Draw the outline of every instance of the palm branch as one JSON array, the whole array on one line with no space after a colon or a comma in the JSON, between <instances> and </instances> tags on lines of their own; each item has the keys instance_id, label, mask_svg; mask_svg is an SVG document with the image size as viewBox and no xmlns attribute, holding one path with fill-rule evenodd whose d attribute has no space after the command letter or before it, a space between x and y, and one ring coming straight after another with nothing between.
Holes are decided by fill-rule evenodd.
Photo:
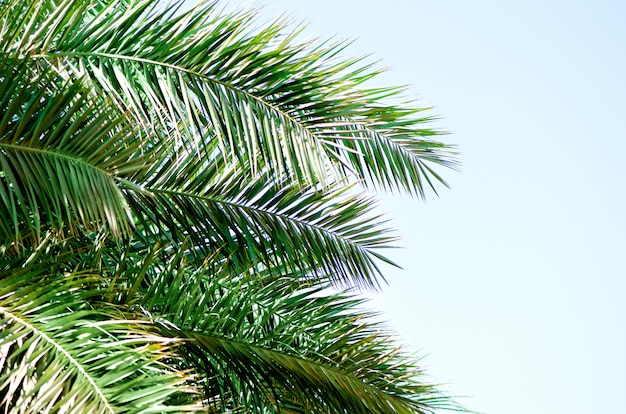
<instances>
[{"instance_id":1,"label":"palm branch","mask_svg":"<svg viewBox=\"0 0 626 414\"><path fill-rule=\"evenodd\" d=\"M182 351L186 363L198 373L206 376L205 403L218 412L239 408L253 411L261 407L272 412L287 408L304 412L373 412L418 413L430 412L437 407L456 407L446 398L441 396L434 386L422 381L423 375L413 362L396 347L384 326L375 322L373 314L361 311L365 301L349 293L331 293L327 286L311 287L301 275L286 274L279 278L269 276L257 278L220 276L221 269L212 268L196 269L186 265L184 256L180 254L164 260L157 271L148 271L144 278L146 289L132 297L135 304L154 317L160 335L185 339ZM149 256L158 261L157 254ZM140 273L128 270L130 275Z\"/></svg>"},{"instance_id":2,"label":"palm branch","mask_svg":"<svg viewBox=\"0 0 626 414\"><path fill-rule=\"evenodd\" d=\"M194 390L186 384L192 377L167 366L175 358L174 350L177 340L156 335L145 321L125 319L129 315L117 311L114 307L97 307L89 298L97 293L93 288L101 282L98 275L87 271L58 274L64 267L58 258L52 261L44 259L40 261L31 257L20 267L0 271L0 404L4 412L79 412L102 413L133 412L191 412L199 408L191 404L178 404L174 402L190 400L184 394Z\"/></svg>"},{"instance_id":3,"label":"palm branch","mask_svg":"<svg viewBox=\"0 0 626 414\"><path fill-rule=\"evenodd\" d=\"M201 3L190 11L181 11L182 1L163 5L157 0L1 0L0 7L0 393L4 411L35 412L174 412L199 409L196 398L210 411L273 412L391 412L424 413L455 406L426 381L414 362L396 349L381 326L373 322L353 292L334 292L331 288L378 287L383 277L380 264L391 263L382 253L396 238L376 211L369 189L404 191L422 197L443 180L437 169L457 165L451 148L435 139L440 133L413 103L389 104L404 91L400 88L367 88L365 83L380 72L361 59L341 59L346 43L299 40L302 28L291 29L283 19L259 26L254 11L225 13L216 2Z\"/></svg>"}]
</instances>

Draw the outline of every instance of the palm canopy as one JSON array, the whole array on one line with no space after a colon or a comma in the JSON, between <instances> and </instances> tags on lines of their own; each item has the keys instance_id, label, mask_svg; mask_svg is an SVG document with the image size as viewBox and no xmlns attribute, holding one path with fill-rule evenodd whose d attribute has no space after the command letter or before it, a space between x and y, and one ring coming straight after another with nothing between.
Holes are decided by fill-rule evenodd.
<instances>
[{"instance_id":1,"label":"palm canopy","mask_svg":"<svg viewBox=\"0 0 626 414\"><path fill-rule=\"evenodd\" d=\"M164 6L156 0L1 0L0 5L0 315L0 383L2 406L22 412L175 412L196 410L258 412L427 412L450 403L422 381L419 370L390 344L380 327L358 310L362 302L348 293L328 293L327 286L376 288L382 278L378 263L389 262L379 251L396 239L375 211L375 200L361 192L371 187L420 195L443 180L432 167L456 165L450 147L438 142L420 108L386 102L403 91L397 88L367 89L363 84L378 72L358 59L341 60L344 43L298 41L300 29L290 31L282 20L255 29L255 12L223 13L216 2L203 3L189 11L180 11L178 2Z\"/></svg>"}]
</instances>

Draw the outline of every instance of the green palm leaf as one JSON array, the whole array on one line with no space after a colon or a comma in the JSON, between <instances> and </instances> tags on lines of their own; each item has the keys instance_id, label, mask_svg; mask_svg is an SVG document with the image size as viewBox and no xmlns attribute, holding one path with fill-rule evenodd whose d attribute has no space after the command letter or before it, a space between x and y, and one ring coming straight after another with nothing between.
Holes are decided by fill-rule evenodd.
<instances>
[{"instance_id":1,"label":"green palm leaf","mask_svg":"<svg viewBox=\"0 0 626 414\"><path fill-rule=\"evenodd\" d=\"M370 320L372 315L356 311L364 302L346 294L330 294L322 288L304 288L293 275L272 280L210 276L203 271L186 268L182 256L166 259L167 264L159 265L159 272L148 272L146 279L148 289L141 292L136 300L150 314L158 312L160 316L156 321L163 335L186 339L183 352L184 358L198 373L212 379L205 391L206 401L225 409L240 407L299 407L307 412L369 412L390 413L431 412L438 407L453 407L452 403L437 392L432 385L420 381L421 372L395 348L384 328Z\"/></svg>"},{"instance_id":2,"label":"green palm leaf","mask_svg":"<svg viewBox=\"0 0 626 414\"><path fill-rule=\"evenodd\" d=\"M123 118L117 118L106 111L106 101L92 97L77 83L69 84L65 81L57 88L58 78L50 68L35 66L26 62L9 60L0 65L0 108L2 115L0 122L0 212L3 223L0 227L1 244L6 245L10 242L19 244L21 238L30 233L36 237L49 228L73 228L80 225L87 229L96 229L106 225L115 235L128 235L130 231L130 213L116 181L121 169L128 173L142 168L141 164L132 162L137 149L133 136L137 131L130 129Z\"/></svg>"},{"instance_id":3,"label":"green palm leaf","mask_svg":"<svg viewBox=\"0 0 626 414\"><path fill-rule=\"evenodd\" d=\"M194 410L193 405L170 405L169 401L186 389L184 385L186 378L167 369L163 361L172 357L172 341L150 333L139 321L115 320L114 315L92 309L85 303L85 293L77 293L98 281L86 274L68 274L61 277L47 274L45 269L51 265L44 262L29 269L0 273L0 337L0 390L2 406L18 412L79 412L102 413L133 412L184 412Z\"/></svg>"},{"instance_id":4,"label":"green palm leaf","mask_svg":"<svg viewBox=\"0 0 626 414\"><path fill-rule=\"evenodd\" d=\"M344 45L332 44L318 47L294 42L296 33L282 40L278 35L285 30L284 23L278 22L253 35L249 30L254 14L220 15L212 2L181 15L156 10L156 0L121 3L116 7L69 7L55 19L50 18L21 37L43 30L59 42L36 42L25 46L34 59L57 60L60 68L84 74L107 92L120 95L120 105L127 105L144 124L159 123L192 147L218 138L223 156L252 166L269 164L278 174L286 174L305 182L327 181L329 175L339 179L345 172L353 172L361 179L371 179L380 184L394 183L390 188L402 188L422 194L429 177L443 181L427 164L432 163L453 166L452 154L445 145L429 140L436 132L421 125L430 119L415 117L417 111L401 107L377 105L381 97L398 93L393 89L371 90L355 88L376 74L356 66L360 60L332 61ZM84 13L91 18L79 20L76 16ZM371 153L381 158L374 163Z\"/></svg>"},{"instance_id":5,"label":"green palm leaf","mask_svg":"<svg viewBox=\"0 0 626 414\"><path fill-rule=\"evenodd\" d=\"M266 180L245 181L245 176L235 171L226 171L220 180L206 186L211 177L182 183L180 177L195 176L189 173L195 157L192 155L176 169L185 173L160 170L162 178L145 186L149 194L128 192L127 197L132 210L140 213L161 232L165 227L178 242L188 238L195 247L203 247L206 256L219 245L225 257L229 257L235 269L248 269L251 263L262 263L265 268L274 268L282 264L293 270L304 268L311 269L313 274L332 275L336 282L372 287L377 286L377 277L381 275L375 259L386 259L375 249L387 246L394 240L377 215L373 213L374 201L365 197L355 195L350 186L335 185L323 192L303 189L293 185L269 186Z\"/></svg>"},{"instance_id":6,"label":"green palm leaf","mask_svg":"<svg viewBox=\"0 0 626 414\"><path fill-rule=\"evenodd\" d=\"M444 181L437 168L457 165L451 147L434 140L441 133L429 127L431 119L412 103L390 104L404 92L401 88L368 89L365 84L380 72L360 59L341 59L344 42L299 41L300 27L290 30L284 19L258 27L255 12L223 13L216 2L203 2L190 11L181 11L179 0L165 6L156 0L0 0L0 403L7 412L175 412L196 410L193 391L198 391L208 412L427 413L455 406L424 379L416 363L397 350L382 327L360 308L365 304L350 292L334 292L339 286L376 288L383 279L379 263L392 263L380 253L395 240L365 189L404 191L421 197Z\"/></svg>"}]
</instances>

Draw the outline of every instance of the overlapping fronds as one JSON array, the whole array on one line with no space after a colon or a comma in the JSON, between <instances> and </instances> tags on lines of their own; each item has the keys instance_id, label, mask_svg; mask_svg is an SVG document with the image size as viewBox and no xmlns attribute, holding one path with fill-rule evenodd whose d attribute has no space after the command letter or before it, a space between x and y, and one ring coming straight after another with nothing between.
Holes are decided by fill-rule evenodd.
<instances>
[{"instance_id":1,"label":"overlapping fronds","mask_svg":"<svg viewBox=\"0 0 626 414\"><path fill-rule=\"evenodd\" d=\"M46 228L72 229L79 225L88 230L108 227L114 235L130 235L130 215L122 194L115 180L122 170L129 172L141 168L141 164L133 166L132 159L137 150L132 144L135 132L107 109L107 100L92 97L80 84L60 79L47 64L38 65L14 59L5 59L0 64L0 162L2 169L0 175L0 212L2 219L0 226L0 244L17 243L31 234L37 239Z\"/></svg>"},{"instance_id":2,"label":"overlapping fronds","mask_svg":"<svg viewBox=\"0 0 626 414\"><path fill-rule=\"evenodd\" d=\"M157 310L160 315L156 321L164 334L186 339L183 352L187 361L198 373L214 379L206 389L206 400L218 405L220 410L248 407L295 408L298 401L303 412L400 413L431 412L437 406L453 406L431 386L423 381L421 371L393 345L391 337L382 326L373 322L372 315L359 311L365 302L348 294L333 294L322 288L304 288L293 275L275 280L207 276L207 270L187 269L182 258L174 258L157 273L148 276L150 289L136 299L141 308L152 314Z\"/></svg>"},{"instance_id":3,"label":"overlapping fronds","mask_svg":"<svg viewBox=\"0 0 626 414\"><path fill-rule=\"evenodd\" d=\"M160 231L166 228L174 239L181 241L187 239L195 246L201 248L208 254L218 246L223 254L236 269L248 269L257 262L267 268L274 268L282 264L293 271L304 268L312 269L321 275L334 275L335 281L366 287L377 286L377 276L381 276L374 258L385 259L374 249L388 246L394 239L385 228L382 221L373 211L374 201L354 192L351 186L335 184L324 191L304 188L294 184L268 185L266 180L246 181L244 174L235 169L218 172L211 168L196 169L195 156L191 153L188 158L161 170L144 186L146 193L128 193L128 200L133 210L141 214L145 222L152 223Z\"/></svg>"},{"instance_id":4,"label":"overlapping fronds","mask_svg":"<svg viewBox=\"0 0 626 414\"><path fill-rule=\"evenodd\" d=\"M176 412L196 409L186 387L200 388L205 408L211 412L428 413L449 403L422 376L419 369L389 342L389 335L358 308L364 303L347 293L331 293L328 287L377 288L383 279L379 264L391 262L380 253L397 239L376 211L369 189L403 191L422 197L441 182L438 167L455 167L454 153L438 140L424 109L398 103L402 88L366 88L367 82L380 72L360 59L341 59L346 43L301 40L301 27L292 28L283 20L260 26L254 11L225 13L216 2L203 2L185 12L180 1L165 4L157 0L0 0L0 408L8 412Z\"/></svg>"},{"instance_id":5,"label":"overlapping fronds","mask_svg":"<svg viewBox=\"0 0 626 414\"><path fill-rule=\"evenodd\" d=\"M37 101L28 90L20 95L25 102L9 107L15 101L7 97L7 108L16 108L12 119L33 124L30 141L21 129L2 139L5 174L5 237L15 244L28 231L37 236L48 227L82 226L87 230L108 226L114 234L128 235L134 223L149 233L157 232L169 241L190 238L203 254L218 247L238 271L251 267L258 256L267 268L284 262L294 270L304 266L333 276L340 282L373 287L380 276L375 260L385 258L374 250L395 239L363 215L371 203L354 198L332 213L322 204L343 192L339 188L356 179L368 184L423 193L429 176L438 177L426 162L451 163L445 146L426 139L435 132L420 126L428 119L410 118L419 111L377 103L393 90L356 89L377 72L358 66L359 60L341 61L336 57L343 45L298 43L295 33L283 37L284 23L277 22L256 33L249 30L253 13L221 15L213 2L183 14L160 10L154 1L112 2L69 1L53 2L31 0L3 9L2 18L8 67L16 61L40 79L31 89L44 85L51 103ZM283 215L279 211L300 196L315 205ZM6 78L7 96L15 94L18 83L12 80L28 73L18 73ZM333 218L313 223L302 218L314 210ZM70 132L48 137L47 130ZM237 180L224 181L225 173L237 176ZM262 206L255 205L258 194L263 194ZM35 111L27 112L29 101ZM20 19L12 19L19 9Z\"/></svg>"},{"instance_id":6,"label":"overlapping fronds","mask_svg":"<svg viewBox=\"0 0 626 414\"><path fill-rule=\"evenodd\" d=\"M268 164L277 171L309 183L326 182L329 177L349 171L362 179L371 179L383 187L398 188L421 194L431 178L442 181L427 163L454 165L452 155L445 145L429 140L435 132L422 124L431 119L418 116L419 110L379 104L381 98L399 93L393 89L356 89L377 72L361 65L359 59L341 61L335 57L345 45L338 43L296 42L297 31L284 37L285 26L282 20L255 32L249 29L254 25L254 13L221 15L215 3L207 3L185 13L176 13L176 3L169 6L170 11L160 12L156 1L117 2L116 7L98 7L94 2L65 0L46 20L19 34L20 39L31 39L21 47L34 58L57 62L61 68L86 75L103 89L119 96L121 105L130 107L138 118L147 124L160 123L191 146L215 139L219 140L223 156L251 165L249 172L254 173L256 164ZM46 34L45 40L36 39L36 33L43 30Z\"/></svg>"},{"instance_id":7,"label":"overlapping fronds","mask_svg":"<svg viewBox=\"0 0 626 414\"><path fill-rule=\"evenodd\" d=\"M38 413L43 412L84 412L97 413L140 412L187 412L198 408L191 405L173 405L169 403L190 388L184 384L189 378L169 368L164 362L172 358L172 347L177 340L157 336L146 329L145 323L115 318L114 309L96 310L86 302L89 287L97 285L97 278L86 274L68 274L61 276L47 273L54 264L45 262L19 269L0 272L0 379L0 405L4 412Z\"/></svg>"}]
</instances>

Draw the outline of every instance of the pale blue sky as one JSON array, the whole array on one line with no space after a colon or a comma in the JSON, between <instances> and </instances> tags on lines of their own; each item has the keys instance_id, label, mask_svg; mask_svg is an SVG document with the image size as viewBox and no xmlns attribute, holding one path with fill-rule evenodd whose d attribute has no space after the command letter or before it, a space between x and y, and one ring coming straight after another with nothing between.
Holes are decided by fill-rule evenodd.
<instances>
[{"instance_id":1,"label":"pale blue sky","mask_svg":"<svg viewBox=\"0 0 626 414\"><path fill-rule=\"evenodd\" d=\"M626 187L624 183L626 72L626 4L619 1L454 1L388 0L384 1L328 0L308 1L262 0L266 17L289 11L297 21L311 21L307 35L357 39L351 50L355 56L371 52L393 69L378 81L387 84L411 84L411 92L443 118L436 124L452 132L445 140L458 144L463 160L462 173L447 172L452 187L426 203L400 198L386 199L383 206L405 237L402 249L392 255L406 270L386 269L390 284L374 301L409 347L429 355L424 361L436 381L449 382L451 393L470 396L461 400L469 409L492 414L587 413L620 414L625 412L622 401L626 392L625 275ZM232 5L249 3L231 0Z\"/></svg>"}]
</instances>

